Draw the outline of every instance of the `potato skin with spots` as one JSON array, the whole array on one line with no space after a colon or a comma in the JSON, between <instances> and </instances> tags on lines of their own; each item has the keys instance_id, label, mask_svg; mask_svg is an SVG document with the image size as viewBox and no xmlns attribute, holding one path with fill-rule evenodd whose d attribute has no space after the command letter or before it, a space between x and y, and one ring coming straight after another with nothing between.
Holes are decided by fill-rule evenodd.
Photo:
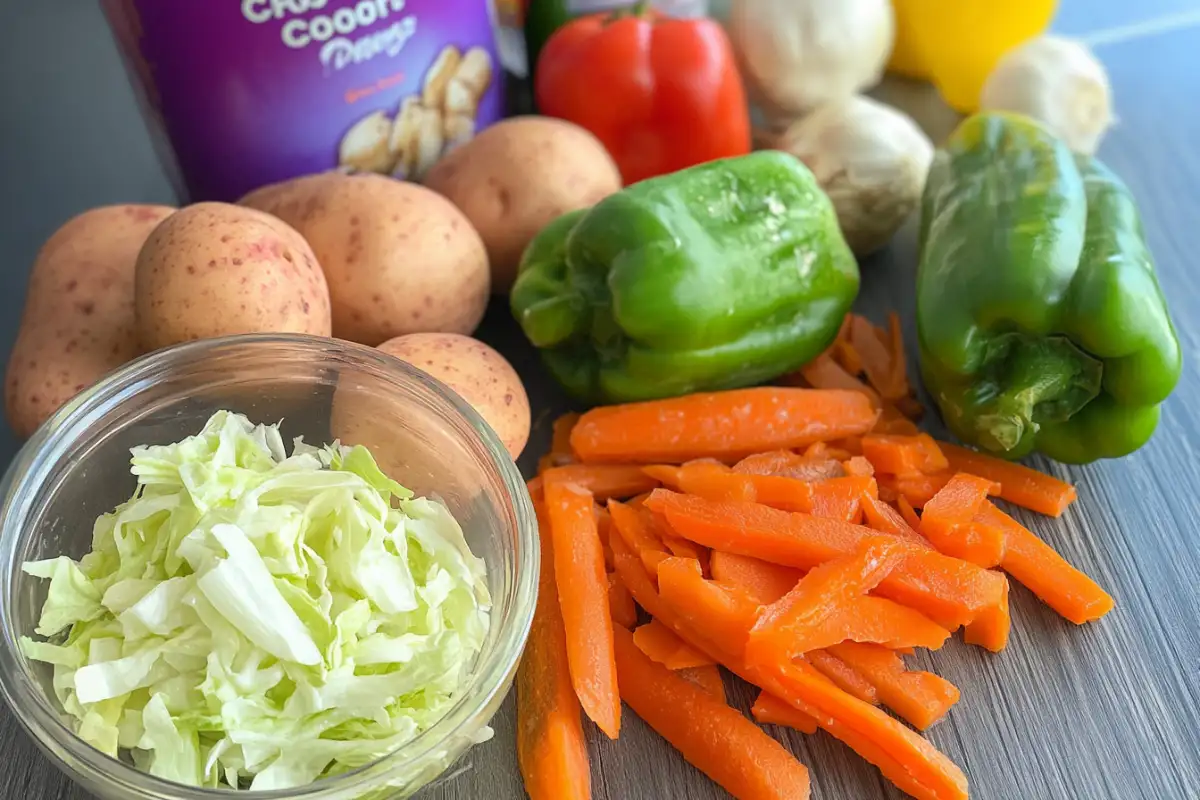
<instances>
[{"instance_id":1,"label":"potato skin with spots","mask_svg":"<svg viewBox=\"0 0 1200 800\"><path fill-rule=\"evenodd\" d=\"M450 199L468 218L485 241L491 266L493 291L506 293L512 287L523 250L541 229L564 213L590 206L622 188L620 172L601 142L584 128L562 120L529 116L512 118L491 126L441 159L426 176L423 184Z\"/></svg>"},{"instance_id":2,"label":"potato skin with spots","mask_svg":"<svg viewBox=\"0 0 1200 800\"><path fill-rule=\"evenodd\" d=\"M331 332L330 302L326 281L311 248L298 233L281 220L254 209L223 203L201 203L189 206L168 218L153 231L137 256L135 297L138 338L146 352L190 340L245 333L299 333L328 336Z\"/></svg>"},{"instance_id":3,"label":"potato skin with spots","mask_svg":"<svg viewBox=\"0 0 1200 800\"><path fill-rule=\"evenodd\" d=\"M111 371L139 355L134 309L134 278L136 258L145 240L160 222L175 212L174 208L156 205L116 205L92 209L69 220L46 241L33 264L21 323L4 378L7 421L19 437L26 438L64 403Z\"/></svg>"},{"instance_id":4,"label":"potato skin with spots","mask_svg":"<svg viewBox=\"0 0 1200 800\"><path fill-rule=\"evenodd\" d=\"M268 186L246 195L239 203L276 215L297 229L312 247L325 272L332 301L333 335L339 338L373 346L400 335L431 331L470 334L480 323L489 297L489 269L483 241L466 217L449 201L426 188L380 175L324 173Z\"/></svg>"},{"instance_id":5,"label":"potato skin with spots","mask_svg":"<svg viewBox=\"0 0 1200 800\"><path fill-rule=\"evenodd\" d=\"M473 407L495 431L515 461L528 441L531 424L531 415L528 397L519 376L506 359L486 344L470 337L455 334L426 333L401 336L382 343L378 349L424 371L451 388Z\"/></svg>"}]
</instances>

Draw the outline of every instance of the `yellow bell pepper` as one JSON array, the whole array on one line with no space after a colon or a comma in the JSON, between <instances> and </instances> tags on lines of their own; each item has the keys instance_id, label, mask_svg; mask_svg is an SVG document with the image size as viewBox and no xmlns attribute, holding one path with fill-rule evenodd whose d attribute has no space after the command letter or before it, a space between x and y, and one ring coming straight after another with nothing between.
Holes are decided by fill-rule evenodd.
<instances>
[{"instance_id":1,"label":"yellow bell pepper","mask_svg":"<svg viewBox=\"0 0 1200 800\"><path fill-rule=\"evenodd\" d=\"M1044 32L1049 26L1057 7L1057 0L892 0L896 19L896 41L888 66L889 70L913 78L931 81L949 106L962 113L971 113L977 110L980 92L988 76L1001 57L1012 48Z\"/></svg>"}]
</instances>

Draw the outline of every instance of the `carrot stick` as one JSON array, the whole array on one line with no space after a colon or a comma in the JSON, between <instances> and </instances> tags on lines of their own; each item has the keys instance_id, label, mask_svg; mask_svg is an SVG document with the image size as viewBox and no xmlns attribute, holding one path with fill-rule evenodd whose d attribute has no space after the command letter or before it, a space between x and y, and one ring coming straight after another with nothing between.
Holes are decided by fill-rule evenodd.
<instances>
[{"instance_id":1,"label":"carrot stick","mask_svg":"<svg viewBox=\"0 0 1200 800\"><path fill-rule=\"evenodd\" d=\"M542 476L544 480L574 484L592 493L598 501L603 502L611 498L621 499L650 491L658 485L657 481L643 471L641 465L603 464L590 465L578 464L571 464L546 470Z\"/></svg>"},{"instance_id":2,"label":"carrot stick","mask_svg":"<svg viewBox=\"0 0 1200 800\"><path fill-rule=\"evenodd\" d=\"M908 500L911 505L917 508L923 508L930 499L947 484L954 474L947 471L942 473L924 474L912 474L899 476L887 475L878 475L877 479L881 492L881 496L885 496L885 490L898 499L902 497Z\"/></svg>"},{"instance_id":3,"label":"carrot stick","mask_svg":"<svg viewBox=\"0 0 1200 800\"><path fill-rule=\"evenodd\" d=\"M863 366L861 358L850 342L850 331L853 319L853 314L847 314L844 318L838 334L833 344L828 350L829 355L836 361L851 375L857 376L863 373Z\"/></svg>"},{"instance_id":4,"label":"carrot stick","mask_svg":"<svg viewBox=\"0 0 1200 800\"><path fill-rule=\"evenodd\" d=\"M866 525L875 530L902 538L925 549L931 548L929 542L908 524L903 516L888 504L877 498L864 494L861 499Z\"/></svg>"},{"instance_id":5,"label":"carrot stick","mask_svg":"<svg viewBox=\"0 0 1200 800\"><path fill-rule=\"evenodd\" d=\"M967 780L958 767L924 739L878 709L846 693L804 660L785 660L766 665L747 665L739 654L729 650L748 638L748 604L754 601L711 584L681 561L679 567L664 565L664 570L677 578L672 594L646 599L661 610L657 616L694 644L706 640L695 632L698 626L722 639L721 660L732 671L816 720L818 724L881 769L885 776L918 800L966 800ZM635 596L653 593L647 581L639 581L637 590L630 584ZM634 567L636 562L617 553L617 564ZM706 647L717 648L709 639Z\"/></svg>"},{"instance_id":6,"label":"carrot stick","mask_svg":"<svg viewBox=\"0 0 1200 800\"><path fill-rule=\"evenodd\" d=\"M901 563L906 545L898 539L879 537L865 541L855 554L830 561L813 569L784 597L760 610L746 647L746 658L751 663L768 663L774 660L788 659L847 640L878 643L898 647L917 646L938 649L951 634L916 611L883 598L865 596Z\"/></svg>"},{"instance_id":7,"label":"carrot stick","mask_svg":"<svg viewBox=\"0 0 1200 800\"><path fill-rule=\"evenodd\" d=\"M876 705L880 702L875 687L857 670L828 650L813 650L805 656L809 663L843 690L864 702Z\"/></svg>"},{"instance_id":8,"label":"carrot stick","mask_svg":"<svg viewBox=\"0 0 1200 800\"><path fill-rule=\"evenodd\" d=\"M1005 555L1000 567L1064 618L1079 625L1099 619L1114 607L1114 599L1089 577L1071 565L1046 543L1010 516L987 502L976 519L1003 532L1006 542Z\"/></svg>"},{"instance_id":9,"label":"carrot stick","mask_svg":"<svg viewBox=\"0 0 1200 800\"><path fill-rule=\"evenodd\" d=\"M581 722L581 708L570 678L565 631L556 589L554 567L555 562L550 524L543 499L539 496L536 503L541 545L541 563L538 598L526 647L516 675L517 707L517 757L525 788L531 800L590 800L590 773L586 744Z\"/></svg>"},{"instance_id":10,"label":"carrot stick","mask_svg":"<svg viewBox=\"0 0 1200 800\"><path fill-rule=\"evenodd\" d=\"M881 534L868 528L802 514L779 511L759 504L739 503L716 503L659 489L647 501L647 507L663 515L674 533L716 550L745 555L800 569L809 569L839 556L850 555L867 539ZM876 593L921 612L950 631L976 618L982 611L999 605L1006 582L1004 576L917 545L907 544L902 565L882 582Z\"/></svg>"},{"instance_id":11,"label":"carrot stick","mask_svg":"<svg viewBox=\"0 0 1200 800\"><path fill-rule=\"evenodd\" d=\"M896 395L893 383L894 369L892 358L879 330L865 318L857 315L852 318L849 333L849 342L861 359L863 368L870 386L886 399L893 400L908 393L902 390L900 394Z\"/></svg>"},{"instance_id":12,"label":"carrot stick","mask_svg":"<svg viewBox=\"0 0 1200 800\"><path fill-rule=\"evenodd\" d=\"M623 699L641 718L670 743L690 762L734 796L748 800L807 800L810 795L808 770L785 749L739 713L698 686L677 676L645 656L635 645L632 634L618 629L614 638L616 660Z\"/></svg>"},{"instance_id":13,"label":"carrot stick","mask_svg":"<svg viewBox=\"0 0 1200 800\"><path fill-rule=\"evenodd\" d=\"M628 629L632 629L637 623L637 612L632 596L622 582L616 572L608 574L608 596L610 612L614 623Z\"/></svg>"},{"instance_id":14,"label":"carrot stick","mask_svg":"<svg viewBox=\"0 0 1200 800\"><path fill-rule=\"evenodd\" d=\"M1073 486L1054 477L1016 463L1006 461L941 441L940 446L954 471L972 474L999 483L1001 487L999 496L1008 502L1048 516L1059 517L1076 498L1077 494Z\"/></svg>"},{"instance_id":15,"label":"carrot stick","mask_svg":"<svg viewBox=\"0 0 1200 800\"><path fill-rule=\"evenodd\" d=\"M733 471L739 473L792 478L803 481L817 481L844 475L844 469L839 461L828 456L826 448L822 447L820 451L821 455L800 455L791 451L773 451L751 455L735 464Z\"/></svg>"},{"instance_id":16,"label":"carrot stick","mask_svg":"<svg viewBox=\"0 0 1200 800\"><path fill-rule=\"evenodd\" d=\"M567 636L568 661L573 685L585 712L610 738L617 738L620 726L620 698L618 694L612 640L614 627L608 604L608 586L591 494L570 483L548 480L545 484L545 495L554 547L556 584Z\"/></svg>"},{"instance_id":17,"label":"carrot stick","mask_svg":"<svg viewBox=\"0 0 1200 800\"><path fill-rule=\"evenodd\" d=\"M638 648L652 660L672 670L685 669L715 664L713 660L693 648L681 639L669 628L660 622L652 619L648 624L637 627L634 631L634 641Z\"/></svg>"},{"instance_id":18,"label":"carrot stick","mask_svg":"<svg viewBox=\"0 0 1200 800\"><path fill-rule=\"evenodd\" d=\"M843 462L843 468L848 476L857 476L872 477L874 474L874 467L869 460L860 455L851 458Z\"/></svg>"},{"instance_id":19,"label":"carrot stick","mask_svg":"<svg viewBox=\"0 0 1200 800\"><path fill-rule=\"evenodd\" d=\"M613 565L610 541L612 526L611 518L605 506L593 505L593 511L597 525L597 532L601 545L605 568L609 573L613 569Z\"/></svg>"},{"instance_id":20,"label":"carrot stick","mask_svg":"<svg viewBox=\"0 0 1200 800\"><path fill-rule=\"evenodd\" d=\"M1007 645L1011 628L1011 618L1009 600L1010 587L1006 580L1001 602L986 610L974 620L965 626L963 638L965 643L980 646L994 653L1002 652Z\"/></svg>"},{"instance_id":21,"label":"carrot stick","mask_svg":"<svg viewBox=\"0 0 1200 800\"><path fill-rule=\"evenodd\" d=\"M907 360L899 314L893 310L888 316L888 327L887 344L891 360L892 374L889 382L892 388L892 392L884 394L890 399L895 400L908 397L911 391L908 379Z\"/></svg>"},{"instance_id":22,"label":"carrot stick","mask_svg":"<svg viewBox=\"0 0 1200 800\"><path fill-rule=\"evenodd\" d=\"M711 554L710 563L711 573L714 580L724 585L738 588L754 598L756 602L765 605L773 603L788 593L804 575L803 571L770 563L755 558L714 550Z\"/></svg>"},{"instance_id":23,"label":"carrot stick","mask_svg":"<svg viewBox=\"0 0 1200 800\"><path fill-rule=\"evenodd\" d=\"M941 719L960 697L960 692L952 683L932 673L921 671L908 671L901 659L895 652L876 645L846 642L831 647L830 652L842 660L873 686L881 702L920 730L925 730Z\"/></svg>"},{"instance_id":24,"label":"carrot stick","mask_svg":"<svg viewBox=\"0 0 1200 800\"><path fill-rule=\"evenodd\" d=\"M550 451L539 460L539 473L555 467L575 463L576 459L570 447L569 440L570 432L580 415L576 413L568 413L557 418L553 423L552 441Z\"/></svg>"},{"instance_id":25,"label":"carrot stick","mask_svg":"<svg viewBox=\"0 0 1200 800\"><path fill-rule=\"evenodd\" d=\"M610 499L607 507L613 523L613 529L629 548L633 552L645 561L649 560L656 564L660 559L653 558L651 554L657 553L667 558L666 547L659 534L658 527L646 508L634 508ZM611 540L610 548L614 546Z\"/></svg>"},{"instance_id":26,"label":"carrot stick","mask_svg":"<svg viewBox=\"0 0 1200 800\"><path fill-rule=\"evenodd\" d=\"M722 703L728 703L724 682L718 666L714 663L703 666L674 670L676 675L698 686Z\"/></svg>"},{"instance_id":27,"label":"carrot stick","mask_svg":"<svg viewBox=\"0 0 1200 800\"><path fill-rule=\"evenodd\" d=\"M878 414L862 396L856 392L826 391L772 387L760 387L597 408L585 413L571 433L571 445L583 462L607 462L618 461L679 463L698 458L710 457L731 462L764 450L802 447L814 442L866 433L874 424Z\"/></svg>"},{"instance_id":28,"label":"carrot stick","mask_svg":"<svg viewBox=\"0 0 1200 800\"><path fill-rule=\"evenodd\" d=\"M861 498L864 493L878 496L878 487L874 478L866 476L847 476L839 478L834 478L814 483L812 489L812 507L810 513L814 516L840 520L857 524L862 521L862 513Z\"/></svg>"},{"instance_id":29,"label":"carrot stick","mask_svg":"<svg viewBox=\"0 0 1200 800\"><path fill-rule=\"evenodd\" d=\"M919 532L941 552L969 561L985 568L990 568L1000 564L1004 554L1005 538L1003 532L989 526L974 524L975 516L987 500L988 494L999 490L999 486L989 480L964 473L954 475L945 486L934 495L925 506L921 519Z\"/></svg>"},{"instance_id":30,"label":"carrot stick","mask_svg":"<svg viewBox=\"0 0 1200 800\"><path fill-rule=\"evenodd\" d=\"M762 690L751 708L751 714L755 720L761 724L772 724L792 728L807 734L813 734L817 732L818 726L812 717L799 711L790 705Z\"/></svg>"},{"instance_id":31,"label":"carrot stick","mask_svg":"<svg viewBox=\"0 0 1200 800\"><path fill-rule=\"evenodd\" d=\"M876 391L849 373L826 352L820 355L799 370L800 375L812 388L820 390L841 390L858 392L865 396L874 408L879 408L882 404L882 399Z\"/></svg>"},{"instance_id":32,"label":"carrot stick","mask_svg":"<svg viewBox=\"0 0 1200 800\"><path fill-rule=\"evenodd\" d=\"M919 531L920 523L920 518L916 511L906 498L899 497L897 504L901 514L908 526L915 531Z\"/></svg>"},{"instance_id":33,"label":"carrot stick","mask_svg":"<svg viewBox=\"0 0 1200 800\"><path fill-rule=\"evenodd\" d=\"M946 471L949 467L949 462L934 439L927 434L922 433L910 436L873 433L862 437L863 454L879 472L897 475L907 475L913 473L926 473Z\"/></svg>"}]
</instances>

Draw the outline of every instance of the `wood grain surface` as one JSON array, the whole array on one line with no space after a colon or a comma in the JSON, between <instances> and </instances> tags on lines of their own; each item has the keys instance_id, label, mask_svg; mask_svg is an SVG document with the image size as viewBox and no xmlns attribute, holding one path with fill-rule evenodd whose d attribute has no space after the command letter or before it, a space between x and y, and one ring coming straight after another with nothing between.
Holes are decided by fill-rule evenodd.
<instances>
[{"instance_id":1,"label":"wood grain surface","mask_svg":"<svg viewBox=\"0 0 1200 800\"><path fill-rule=\"evenodd\" d=\"M954 642L922 664L962 687L963 699L929 737L965 769L978 800L1190 800L1200 797L1200 442L1200 426L1192 409L1200 399L1200 379L1193 360L1200 331L1200 177L1200 27L1147 34L1155 25L1141 25L1142 33L1108 35L1098 53L1111 72L1120 120L1100 155L1126 179L1139 199L1188 361L1180 388L1166 406L1161 430L1149 446L1121 462L1054 471L1079 485L1080 501L1058 522L1025 515L1025 522L1115 595L1118 608L1101 622L1079 629L1059 619L1022 588L1013 587L1014 631L1009 649L998 657ZM0 308L0 353L11 347L29 265L41 241L65 219L91 205L112 202L170 202L170 191L157 165L112 46L93 1L71 0L35 3L4 0L0 10ZM704 800L726 796L626 710L620 742L610 742L590 731L595 797L601 800ZM516 800L523 797L513 746L514 708L511 696L494 723L496 737L471 752L456 775L425 791L424 800ZM775 730L812 772L815 800L870 800L902 797L871 768L823 732L812 737ZM4 707L0 712L0 800L86 799L33 745ZM567 407L500 304L491 309L480 334L508 355L527 382L535 411L535 433L521 464L528 474L549 439L549 422ZM910 225L887 251L863 264L863 291L856 309L877 318L896 307L911 321L915 244ZM1172 13L1195 11L1195 0L1066 0L1055 29L1074 35L1121 28ZM892 83L879 93L912 111L937 138L956 122L925 87ZM10 459L18 444L7 430L0 434L0 458ZM744 686L732 686L731 698L744 706L750 700Z\"/></svg>"}]
</instances>

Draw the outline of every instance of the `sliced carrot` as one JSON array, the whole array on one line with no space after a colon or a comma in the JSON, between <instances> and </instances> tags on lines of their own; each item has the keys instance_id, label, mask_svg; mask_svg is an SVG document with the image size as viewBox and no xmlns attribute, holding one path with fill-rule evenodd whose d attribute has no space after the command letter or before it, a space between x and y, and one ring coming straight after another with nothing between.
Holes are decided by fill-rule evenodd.
<instances>
[{"instance_id":1,"label":"sliced carrot","mask_svg":"<svg viewBox=\"0 0 1200 800\"><path fill-rule=\"evenodd\" d=\"M615 636L615 651L622 697L632 710L679 751L683 757L736 797L758 800L807 800L810 796L808 770L783 747L735 710L715 698L702 688L680 677L646 657L635 645L632 634L619 629Z\"/></svg>"},{"instance_id":2,"label":"sliced carrot","mask_svg":"<svg viewBox=\"0 0 1200 800\"><path fill-rule=\"evenodd\" d=\"M887 345L891 361L892 373L890 383L892 388L892 392L885 392L885 396L895 401L909 396L911 389L908 378L907 360L899 314L893 310L888 316Z\"/></svg>"},{"instance_id":3,"label":"sliced carrot","mask_svg":"<svg viewBox=\"0 0 1200 800\"><path fill-rule=\"evenodd\" d=\"M573 452L570 445L570 433L579 420L581 415L571 411L556 418L552 425L552 439L550 452L556 455L569 456L573 457Z\"/></svg>"},{"instance_id":4,"label":"sliced carrot","mask_svg":"<svg viewBox=\"0 0 1200 800\"><path fill-rule=\"evenodd\" d=\"M1002 652L1007 645L1011 629L1011 619L1009 599L1010 586L1006 580L1003 594L1000 602L987 610L965 626L963 635L964 643L980 646L994 653Z\"/></svg>"},{"instance_id":5,"label":"sliced carrot","mask_svg":"<svg viewBox=\"0 0 1200 800\"><path fill-rule=\"evenodd\" d=\"M954 474L947 471L938 473L926 474L917 473L897 476L889 475L878 475L877 479L881 492L881 496L885 496L885 490L892 497L898 499L903 497L914 507L923 508L928 501L950 481Z\"/></svg>"},{"instance_id":6,"label":"sliced carrot","mask_svg":"<svg viewBox=\"0 0 1200 800\"><path fill-rule=\"evenodd\" d=\"M586 743L581 722L581 708L570 678L565 630L556 590L552 536L543 498L538 496L535 503L538 518L541 549L541 566L538 597L528 639L516 676L517 710L517 757L525 788L531 800L590 800L590 773Z\"/></svg>"},{"instance_id":7,"label":"sliced carrot","mask_svg":"<svg viewBox=\"0 0 1200 800\"><path fill-rule=\"evenodd\" d=\"M634 630L634 640L641 651L654 661L672 670L677 670L712 665L714 661L693 648L677 636L671 629L659 622L652 619L648 624L640 626Z\"/></svg>"},{"instance_id":8,"label":"sliced carrot","mask_svg":"<svg viewBox=\"0 0 1200 800\"><path fill-rule=\"evenodd\" d=\"M542 476L545 481L555 480L561 482L574 484L592 493L598 501L603 502L611 498L620 499L650 491L658 485L657 481L643 471L641 465L603 464L588 465L580 464L571 464L546 470Z\"/></svg>"},{"instance_id":9,"label":"sliced carrot","mask_svg":"<svg viewBox=\"0 0 1200 800\"><path fill-rule=\"evenodd\" d=\"M869 476L848 476L839 478L834 478L814 483L812 489L812 508L810 513L814 516L836 519L857 524L862 521L861 497L865 492L877 497L878 489L875 479Z\"/></svg>"},{"instance_id":10,"label":"sliced carrot","mask_svg":"<svg viewBox=\"0 0 1200 800\"><path fill-rule=\"evenodd\" d=\"M827 352L820 355L799 370L799 375L803 377L807 384L818 390L842 390L860 393L867 398L874 408L879 408L882 404L882 399L876 391L847 371Z\"/></svg>"},{"instance_id":11,"label":"sliced carrot","mask_svg":"<svg viewBox=\"0 0 1200 800\"><path fill-rule=\"evenodd\" d=\"M746 648L747 661L760 664L794 657L847 640L878 643L898 647L916 646L938 649L951 634L914 610L882 598L865 596L902 562L907 545L898 539L879 537L865 541L855 554L833 560L814 568L783 598L761 609Z\"/></svg>"},{"instance_id":12,"label":"sliced carrot","mask_svg":"<svg viewBox=\"0 0 1200 800\"><path fill-rule=\"evenodd\" d=\"M895 404L900 413L910 420L915 420L919 419L923 416L925 409L917 399L910 396L896 400Z\"/></svg>"},{"instance_id":13,"label":"sliced carrot","mask_svg":"<svg viewBox=\"0 0 1200 800\"><path fill-rule=\"evenodd\" d=\"M891 355L879 330L864 317L856 316L852 318L849 333L849 343L858 354L862 362L863 371L866 375L868 383L884 398L894 400L907 394L907 385L901 388L899 394L896 393L897 388L894 384L894 369Z\"/></svg>"},{"instance_id":14,"label":"sliced carrot","mask_svg":"<svg viewBox=\"0 0 1200 800\"><path fill-rule=\"evenodd\" d=\"M875 688L879 701L920 730L925 730L942 718L960 697L959 689L948 681L932 673L921 671L909 671L894 651L876 645L847 642L830 647L830 652L852 668Z\"/></svg>"},{"instance_id":15,"label":"sliced carrot","mask_svg":"<svg viewBox=\"0 0 1200 800\"><path fill-rule=\"evenodd\" d=\"M719 667L714 663L703 666L674 670L676 675L700 687L716 699L723 703L728 703L725 686Z\"/></svg>"},{"instance_id":16,"label":"sliced carrot","mask_svg":"<svg viewBox=\"0 0 1200 800\"><path fill-rule=\"evenodd\" d=\"M1071 565L1046 543L1010 516L987 502L976 517L977 521L1003 532L1006 542L1005 555L1000 567L1068 621L1081 625L1096 620L1108 613L1114 606L1113 598L1089 577Z\"/></svg>"},{"instance_id":17,"label":"sliced carrot","mask_svg":"<svg viewBox=\"0 0 1200 800\"><path fill-rule=\"evenodd\" d=\"M896 475L908 475L914 473L942 472L949 468L949 463L934 439L927 434L919 434L908 436L889 434L872 433L862 437L863 456L880 472Z\"/></svg>"},{"instance_id":18,"label":"sliced carrot","mask_svg":"<svg viewBox=\"0 0 1200 800\"><path fill-rule=\"evenodd\" d=\"M829 456L823 443L818 443L820 450L816 450L817 445L809 449L821 455L810 455L807 451L803 456L791 451L773 451L752 455L739 461L733 468L734 472L757 475L785 477L805 481L817 481L841 476L845 474L844 469L840 461Z\"/></svg>"},{"instance_id":19,"label":"sliced carrot","mask_svg":"<svg viewBox=\"0 0 1200 800\"><path fill-rule=\"evenodd\" d=\"M608 594L610 613L614 623L628 629L633 629L637 623L637 612L632 596L621 580L619 575L614 572L607 575L609 586Z\"/></svg>"},{"instance_id":20,"label":"sliced carrot","mask_svg":"<svg viewBox=\"0 0 1200 800\"><path fill-rule=\"evenodd\" d=\"M861 476L870 477L874 475L874 467L869 460L860 455L854 456L843 462L843 468L848 476Z\"/></svg>"},{"instance_id":21,"label":"sliced carrot","mask_svg":"<svg viewBox=\"0 0 1200 800\"><path fill-rule=\"evenodd\" d=\"M659 527L648 510L644 508L634 508L616 501L609 501L608 508L613 527L619 538L623 539L631 551L646 560L645 554L661 553L663 558L667 557L666 547L659 534ZM610 540L610 548L614 544Z\"/></svg>"},{"instance_id":22,"label":"sliced carrot","mask_svg":"<svg viewBox=\"0 0 1200 800\"><path fill-rule=\"evenodd\" d=\"M974 524L975 516L986 501L989 494L999 490L999 486L990 480L963 473L954 475L926 504L921 519L919 532L938 550L949 555L969 561L985 568L990 568L1000 564L1004 554L1005 538L1003 532L989 526Z\"/></svg>"},{"instance_id":23,"label":"sliced carrot","mask_svg":"<svg viewBox=\"0 0 1200 800\"><path fill-rule=\"evenodd\" d=\"M920 518L916 511L906 498L900 496L897 503L901 515L910 528L915 531L919 531L920 525Z\"/></svg>"},{"instance_id":24,"label":"sliced carrot","mask_svg":"<svg viewBox=\"0 0 1200 800\"><path fill-rule=\"evenodd\" d=\"M919 800L966 800L967 782L960 769L924 739L882 711L844 692L804 660L788 660L760 666L747 665L738 653L727 650L748 639L746 604L754 602L710 583L686 566L668 569L679 579L672 596L651 597L653 590L645 580L636 581L635 598L647 594L646 602L661 608L657 616L694 644L706 641L705 636L717 632L725 638L721 661L737 674L817 721L819 725L879 768L897 786ZM639 565L617 553L617 563L631 569ZM694 632L702 624L705 637ZM709 639L707 647L716 648Z\"/></svg>"},{"instance_id":25,"label":"sliced carrot","mask_svg":"<svg viewBox=\"0 0 1200 800\"><path fill-rule=\"evenodd\" d=\"M711 573L714 580L724 585L738 588L750 595L759 603L765 605L773 603L788 593L804 575L803 571L774 564L754 558L721 551L712 551L710 561Z\"/></svg>"},{"instance_id":26,"label":"sliced carrot","mask_svg":"<svg viewBox=\"0 0 1200 800\"><path fill-rule=\"evenodd\" d=\"M854 315L848 313L844 318L834 343L828 349L829 355L833 358L851 375L858 376L864 371L861 358L850 342L850 331Z\"/></svg>"},{"instance_id":27,"label":"sliced carrot","mask_svg":"<svg viewBox=\"0 0 1200 800\"><path fill-rule=\"evenodd\" d=\"M783 512L755 503L719 503L658 489L647 499L647 507L663 515L674 533L716 550L751 556L785 566L808 569L837 557L854 553L864 540L880 534L868 528L798 513ZM876 593L921 612L950 631L974 619L982 612L999 604L1006 582L1004 576L911 543L906 546L903 564L881 584Z\"/></svg>"},{"instance_id":28,"label":"sliced carrot","mask_svg":"<svg viewBox=\"0 0 1200 800\"><path fill-rule=\"evenodd\" d=\"M864 493L861 500L866 525L875 530L902 538L926 549L931 547L928 541L909 525L902 514L881 500Z\"/></svg>"},{"instance_id":29,"label":"sliced carrot","mask_svg":"<svg viewBox=\"0 0 1200 800\"><path fill-rule=\"evenodd\" d=\"M761 724L772 724L792 728L807 734L815 734L818 728L816 721L811 717L765 691L761 691L751 708L751 714L755 720Z\"/></svg>"},{"instance_id":30,"label":"sliced carrot","mask_svg":"<svg viewBox=\"0 0 1200 800\"><path fill-rule=\"evenodd\" d=\"M1075 487L1059 479L1014 462L1010 462L942 441L939 445L949 461L951 470L977 475L1000 484L999 496L1008 502L1048 516L1059 517L1077 497Z\"/></svg>"},{"instance_id":31,"label":"sliced carrot","mask_svg":"<svg viewBox=\"0 0 1200 800\"><path fill-rule=\"evenodd\" d=\"M547 479L544 492L553 540L557 591L567 634L567 651L572 681L585 713L611 738L617 738L620 726L620 698L618 693L612 641L614 627L608 603L608 585L591 493L572 484Z\"/></svg>"},{"instance_id":32,"label":"sliced carrot","mask_svg":"<svg viewBox=\"0 0 1200 800\"><path fill-rule=\"evenodd\" d=\"M597 531L600 541L606 570L610 572L613 568L613 564L610 541L612 526L611 518L605 506L594 505L593 510L597 525Z\"/></svg>"},{"instance_id":33,"label":"sliced carrot","mask_svg":"<svg viewBox=\"0 0 1200 800\"><path fill-rule=\"evenodd\" d=\"M860 672L828 650L821 649L810 652L805 657L814 667L844 691L865 702L877 705L879 701L876 689Z\"/></svg>"},{"instance_id":34,"label":"sliced carrot","mask_svg":"<svg viewBox=\"0 0 1200 800\"><path fill-rule=\"evenodd\" d=\"M681 463L693 459L709 457L729 462L766 450L802 447L815 442L866 433L874 424L878 414L858 392L828 391L771 387L761 387L596 408L584 414L571 433L571 445L583 462Z\"/></svg>"}]
</instances>

